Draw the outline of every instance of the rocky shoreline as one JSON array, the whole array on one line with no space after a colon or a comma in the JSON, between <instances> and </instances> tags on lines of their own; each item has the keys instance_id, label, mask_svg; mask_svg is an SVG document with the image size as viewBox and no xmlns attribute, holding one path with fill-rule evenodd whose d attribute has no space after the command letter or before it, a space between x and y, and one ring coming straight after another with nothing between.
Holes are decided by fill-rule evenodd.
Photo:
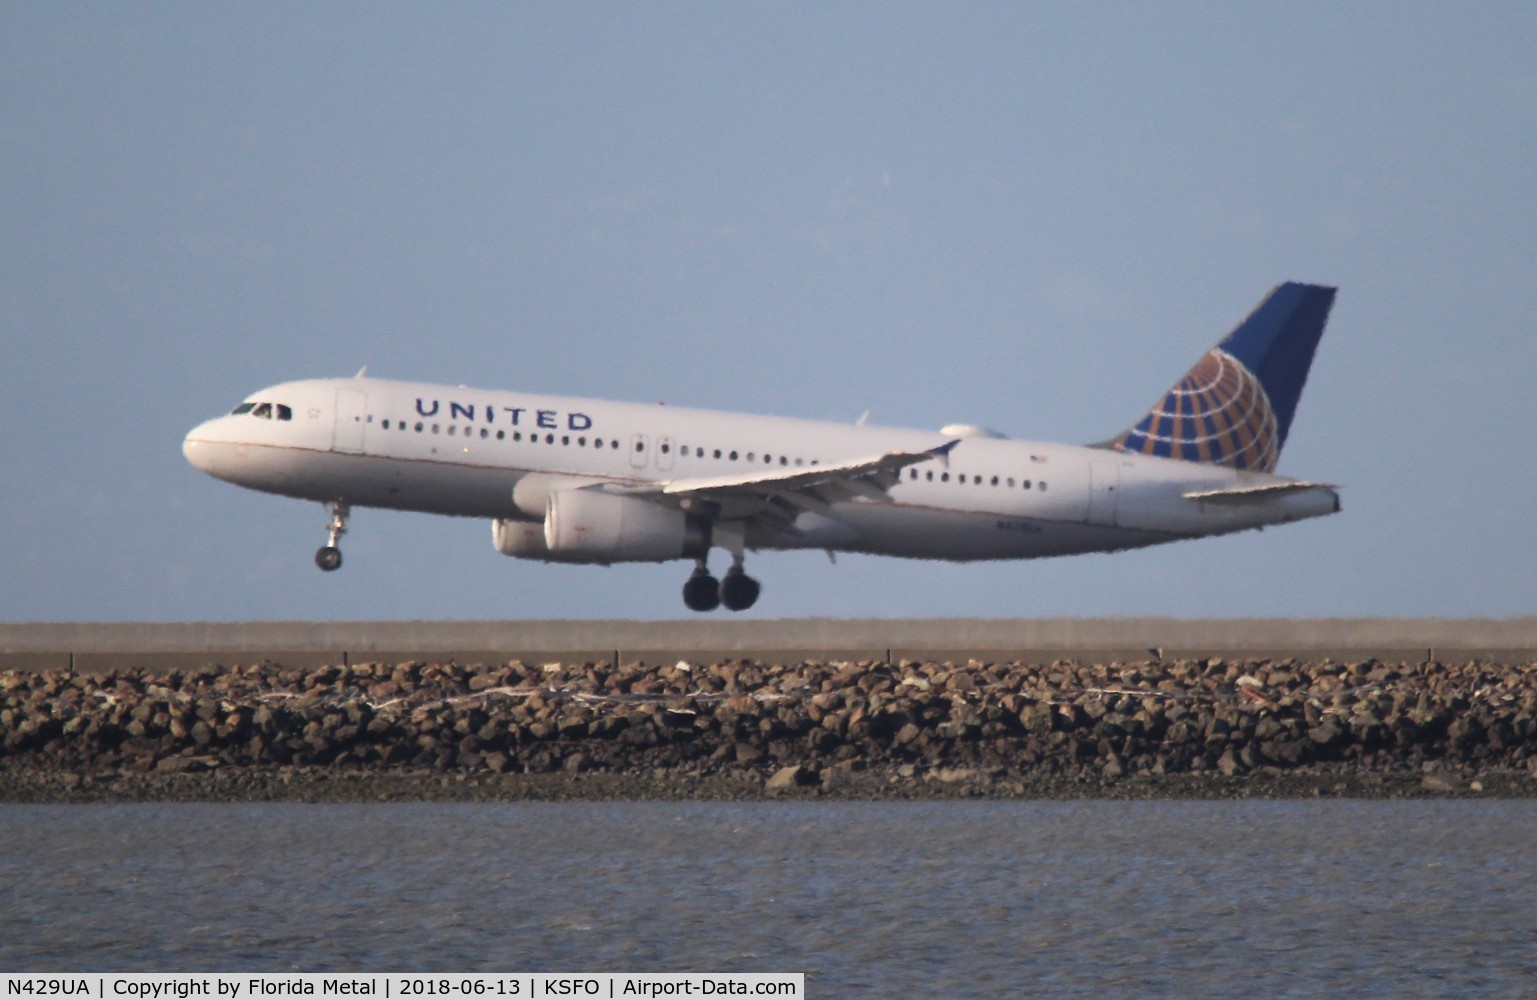
<instances>
[{"instance_id":1,"label":"rocky shoreline","mask_svg":"<svg viewBox=\"0 0 1537 1000\"><path fill-rule=\"evenodd\" d=\"M186 671L0 672L0 801L274 801L851 798L1103 798L1537 796L1537 665L1208 660L1098 664L884 662L607 664L370 663L297 670L272 663Z\"/></svg>"}]
</instances>

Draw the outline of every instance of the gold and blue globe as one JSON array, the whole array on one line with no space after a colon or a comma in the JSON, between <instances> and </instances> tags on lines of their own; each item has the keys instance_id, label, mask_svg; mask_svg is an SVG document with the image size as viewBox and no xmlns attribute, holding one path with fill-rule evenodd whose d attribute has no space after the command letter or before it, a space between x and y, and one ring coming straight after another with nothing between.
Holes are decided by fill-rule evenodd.
<instances>
[{"instance_id":1,"label":"gold and blue globe","mask_svg":"<svg viewBox=\"0 0 1537 1000\"><path fill-rule=\"evenodd\" d=\"M1279 454L1277 422L1267 394L1258 379L1237 360L1221 349L1213 349L1198 362L1143 419L1111 443L1117 450L1267 472L1274 471Z\"/></svg>"}]
</instances>

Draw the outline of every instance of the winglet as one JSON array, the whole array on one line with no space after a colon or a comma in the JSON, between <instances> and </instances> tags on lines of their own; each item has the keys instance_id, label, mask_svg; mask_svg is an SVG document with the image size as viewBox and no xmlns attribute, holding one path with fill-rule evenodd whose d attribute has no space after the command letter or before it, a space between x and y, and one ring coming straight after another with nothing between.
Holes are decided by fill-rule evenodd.
<instances>
[{"instance_id":1,"label":"winglet","mask_svg":"<svg viewBox=\"0 0 1537 1000\"><path fill-rule=\"evenodd\" d=\"M925 454L938 458L947 469L948 467L950 453L962 440L958 438L926 451Z\"/></svg>"}]
</instances>

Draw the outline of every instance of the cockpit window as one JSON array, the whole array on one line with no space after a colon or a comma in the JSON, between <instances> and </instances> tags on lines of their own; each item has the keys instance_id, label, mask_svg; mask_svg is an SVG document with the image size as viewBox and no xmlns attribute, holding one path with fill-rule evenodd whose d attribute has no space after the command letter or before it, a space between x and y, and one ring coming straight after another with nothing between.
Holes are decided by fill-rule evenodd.
<instances>
[{"instance_id":1,"label":"cockpit window","mask_svg":"<svg viewBox=\"0 0 1537 1000\"><path fill-rule=\"evenodd\" d=\"M242 415L248 413L254 417L266 419L275 419L283 421L292 421L292 410L288 405L265 402L245 402L233 410L231 415Z\"/></svg>"}]
</instances>

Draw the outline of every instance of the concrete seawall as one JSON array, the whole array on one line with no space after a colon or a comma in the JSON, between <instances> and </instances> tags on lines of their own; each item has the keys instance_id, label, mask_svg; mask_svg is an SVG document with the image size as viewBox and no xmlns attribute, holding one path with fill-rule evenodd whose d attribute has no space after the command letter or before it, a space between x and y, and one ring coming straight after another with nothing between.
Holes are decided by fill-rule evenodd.
<instances>
[{"instance_id":1,"label":"concrete seawall","mask_svg":"<svg viewBox=\"0 0 1537 1000\"><path fill-rule=\"evenodd\" d=\"M613 620L338 622L0 623L0 670L67 669L90 672L144 665L169 669L268 661L305 668L338 663L416 659L464 662L528 661L663 662L738 659L783 662L801 660L1005 660L1042 663L1064 658L1095 662L1216 656L1412 661L1438 659L1517 663L1537 661L1537 616L1507 619L1275 618L1223 619L1125 618L1012 619L827 619L643 621Z\"/></svg>"}]
</instances>

